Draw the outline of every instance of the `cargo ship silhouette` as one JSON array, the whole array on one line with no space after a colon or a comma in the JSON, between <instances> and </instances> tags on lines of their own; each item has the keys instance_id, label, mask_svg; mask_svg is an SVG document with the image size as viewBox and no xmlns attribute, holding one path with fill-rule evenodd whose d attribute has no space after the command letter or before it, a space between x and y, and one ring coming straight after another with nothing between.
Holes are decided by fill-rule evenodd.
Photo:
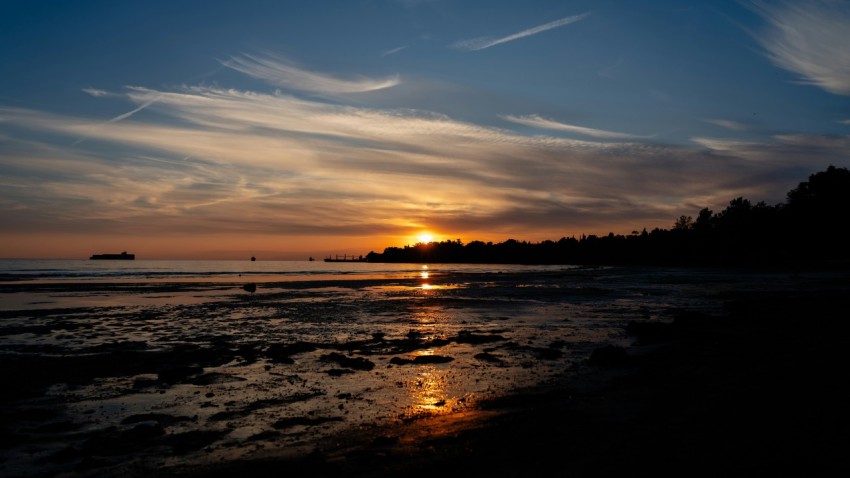
<instances>
[{"instance_id":1,"label":"cargo ship silhouette","mask_svg":"<svg viewBox=\"0 0 850 478\"><path fill-rule=\"evenodd\" d=\"M95 254L90 257L90 260L135 260L135 254L129 254L125 251L119 254Z\"/></svg>"}]
</instances>

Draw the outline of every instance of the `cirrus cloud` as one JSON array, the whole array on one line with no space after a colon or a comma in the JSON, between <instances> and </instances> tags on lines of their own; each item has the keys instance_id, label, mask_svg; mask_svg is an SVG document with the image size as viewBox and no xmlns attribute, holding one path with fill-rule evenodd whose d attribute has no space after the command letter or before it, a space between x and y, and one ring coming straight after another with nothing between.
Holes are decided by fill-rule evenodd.
<instances>
[{"instance_id":1,"label":"cirrus cloud","mask_svg":"<svg viewBox=\"0 0 850 478\"><path fill-rule=\"evenodd\" d=\"M481 37L455 42L452 46L456 49L464 51L476 51L486 49L501 44L517 40L534 35L556 28L574 23L582 20L588 16L590 12L582 14L566 17L541 25L499 38L485 37Z\"/></svg>"},{"instance_id":2,"label":"cirrus cloud","mask_svg":"<svg viewBox=\"0 0 850 478\"><path fill-rule=\"evenodd\" d=\"M255 78L263 80L273 85L310 93L333 95L369 92L393 87L399 84L400 80L397 75L379 79L364 78L352 79L342 79L325 74L311 71L296 66L293 62L277 55L266 53L261 55L245 54L234 56L227 60L221 62L223 66L230 68Z\"/></svg>"},{"instance_id":3,"label":"cirrus cloud","mask_svg":"<svg viewBox=\"0 0 850 478\"><path fill-rule=\"evenodd\" d=\"M785 1L769 3L761 1L753 2L754 10L766 20L767 25L763 30L756 33L755 37L764 49L769 59L777 66L800 75L803 81L838 95L850 95L850 22L850 5L847 1L825 0L805 0L793 2Z\"/></svg>"},{"instance_id":4,"label":"cirrus cloud","mask_svg":"<svg viewBox=\"0 0 850 478\"><path fill-rule=\"evenodd\" d=\"M528 126L539 128L564 131L597 138L610 139L632 139L647 138L649 137L615 132L562 123L535 115L516 116L512 115L502 115L501 118L507 121Z\"/></svg>"}]
</instances>

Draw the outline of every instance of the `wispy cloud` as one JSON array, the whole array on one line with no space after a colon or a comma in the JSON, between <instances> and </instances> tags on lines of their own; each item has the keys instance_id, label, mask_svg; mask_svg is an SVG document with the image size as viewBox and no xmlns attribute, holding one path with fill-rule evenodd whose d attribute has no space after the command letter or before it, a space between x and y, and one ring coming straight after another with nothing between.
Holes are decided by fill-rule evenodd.
<instances>
[{"instance_id":1,"label":"wispy cloud","mask_svg":"<svg viewBox=\"0 0 850 478\"><path fill-rule=\"evenodd\" d=\"M486 49L493 46L513 41L527 37L556 28L574 23L584 19L591 13L587 12L582 14L566 17L513 34L501 38L481 37L458 41L452 45L454 48L465 51L474 51Z\"/></svg>"},{"instance_id":2,"label":"wispy cloud","mask_svg":"<svg viewBox=\"0 0 850 478\"><path fill-rule=\"evenodd\" d=\"M758 150L759 147L763 146L763 142L737 140L733 139L706 137L692 137L691 141L716 152L733 154L740 157L746 156L751 157L753 152Z\"/></svg>"},{"instance_id":3,"label":"wispy cloud","mask_svg":"<svg viewBox=\"0 0 850 478\"><path fill-rule=\"evenodd\" d=\"M130 111L116 116L99 125L96 125L92 127L94 129L106 124L114 123L125 119L152 105L154 103L159 100L159 97L152 97L137 107ZM85 136L75 141L72 145L77 145L81 143L88 138Z\"/></svg>"},{"instance_id":4,"label":"wispy cloud","mask_svg":"<svg viewBox=\"0 0 850 478\"><path fill-rule=\"evenodd\" d=\"M768 57L777 66L800 75L805 83L816 85L832 93L842 95L850 95L850 30L850 5L847 1L825 0L802 0L770 2L756 1L752 2L755 11L767 21L767 27L755 33L755 37L765 50Z\"/></svg>"},{"instance_id":5,"label":"wispy cloud","mask_svg":"<svg viewBox=\"0 0 850 478\"><path fill-rule=\"evenodd\" d=\"M716 119L706 119L702 121L704 121L707 123L722 127L723 128L735 131L746 131L750 129L748 126L740 122L732 120Z\"/></svg>"},{"instance_id":6,"label":"wispy cloud","mask_svg":"<svg viewBox=\"0 0 850 478\"><path fill-rule=\"evenodd\" d=\"M99 97L114 96L114 94L104 90L93 88L84 88L82 91L94 97Z\"/></svg>"},{"instance_id":7,"label":"wispy cloud","mask_svg":"<svg viewBox=\"0 0 850 478\"><path fill-rule=\"evenodd\" d=\"M641 136L602 130L561 123L535 115L516 116L510 115L504 115L500 117L507 121L528 126L545 129L565 131L579 134L596 138L613 139L635 139L646 138L645 136Z\"/></svg>"},{"instance_id":8,"label":"wispy cloud","mask_svg":"<svg viewBox=\"0 0 850 478\"><path fill-rule=\"evenodd\" d=\"M274 85L300 91L319 94L332 95L368 92L392 87L400 84L398 75L379 79L362 78L358 79L341 79L325 74L313 72L296 66L290 60L269 53L262 55L245 54L231 57L228 61L221 61L222 65Z\"/></svg>"},{"instance_id":9,"label":"wispy cloud","mask_svg":"<svg viewBox=\"0 0 850 478\"><path fill-rule=\"evenodd\" d=\"M147 108L153 104L161 98L161 96L151 98L129 112L118 115L108 120L106 123L114 123L125 119L137 113L142 110Z\"/></svg>"},{"instance_id":10,"label":"wispy cloud","mask_svg":"<svg viewBox=\"0 0 850 478\"><path fill-rule=\"evenodd\" d=\"M775 135L767 139L758 141L703 137L693 137L692 141L717 153L768 166L781 167L791 165L800 168L804 166L808 169L813 167L817 169L824 168L830 164L841 164L846 162L846 152L850 146L850 136L794 134ZM819 163L815 165L808 163L811 161Z\"/></svg>"},{"instance_id":11,"label":"wispy cloud","mask_svg":"<svg viewBox=\"0 0 850 478\"><path fill-rule=\"evenodd\" d=\"M408 48L408 46L403 46L395 48L382 52L381 54L382 58L384 56L388 56L402 51Z\"/></svg>"},{"instance_id":12,"label":"wispy cloud","mask_svg":"<svg viewBox=\"0 0 850 478\"><path fill-rule=\"evenodd\" d=\"M614 71L617 70L623 62L623 58L621 57L614 63L604 68L598 72L598 75L605 78L613 79L618 78Z\"/></svg>"}]
</instances>

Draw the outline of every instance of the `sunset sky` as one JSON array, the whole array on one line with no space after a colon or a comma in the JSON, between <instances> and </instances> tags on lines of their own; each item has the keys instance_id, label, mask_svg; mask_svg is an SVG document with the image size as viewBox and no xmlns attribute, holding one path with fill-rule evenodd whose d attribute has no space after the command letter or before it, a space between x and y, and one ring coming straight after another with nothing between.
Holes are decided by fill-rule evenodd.
<instances>
[{"instance_id":1,"label":"sunset sky","mask_svg":"<svg viewBox=\"0 0 850 478\"><path fill-rule=\"evenodd\" d=\"M87 258L91 253L131 251L139 258L303 259L334 254L361 254L414 243L426 232L436 240L530 241L672 226L680 214L695 216L704 206L719 212L736 196L776 205L789 189L830 165L850 167L850 1L406 0L166 2L3 0L0 4L0 258Z\"/></svg>"}]
</instances>

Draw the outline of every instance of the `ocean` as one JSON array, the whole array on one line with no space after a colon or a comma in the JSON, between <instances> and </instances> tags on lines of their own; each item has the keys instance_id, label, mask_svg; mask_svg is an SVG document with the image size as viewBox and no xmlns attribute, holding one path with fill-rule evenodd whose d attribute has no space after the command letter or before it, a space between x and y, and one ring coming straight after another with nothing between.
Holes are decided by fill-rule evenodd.
<instances>
[{"instance_id":1,"label":"ocean","mask_svg":"<svg viewBox=\"0 0 850 478\"><path fill-rule=\"evenodd\" d=\"M463 272L480 273L548 271L570 269L574 266L461 264L404 264L353 262L291 261L165 260L87 260L65 259L0 259L0 281L25 280L56 280L60 281L79 280L106 280L110 279L171 280L189 279L220 280L254 279L273 280L321 279L335 277L366 277L370 276L401 277L420 275L424 272L439 274Z\"/></svg>"}]
</instances>

